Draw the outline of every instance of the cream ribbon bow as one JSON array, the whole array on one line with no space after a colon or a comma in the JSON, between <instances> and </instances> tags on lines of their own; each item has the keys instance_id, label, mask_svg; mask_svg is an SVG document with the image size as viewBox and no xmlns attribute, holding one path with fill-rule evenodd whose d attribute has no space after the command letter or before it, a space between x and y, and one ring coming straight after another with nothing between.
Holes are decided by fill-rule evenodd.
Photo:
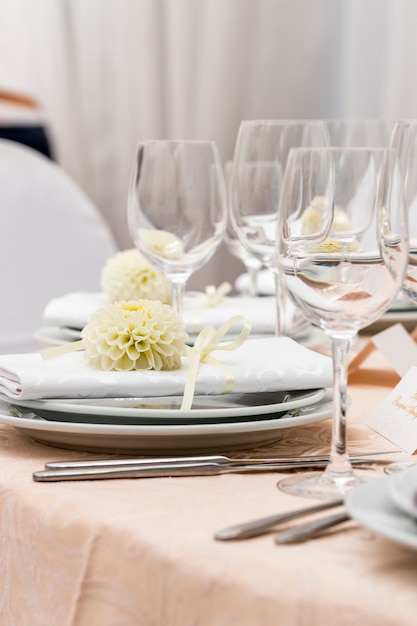
<instances>
[{"instance_id":1,"label":"cream ribbon bow","mask_svg":"<svg viewBox=\"0 0 417 626\"><path fill-rule=\"evenodd\" d=\"M251 323L240 314L227 319L217 330L212 326L205 327L198 335L193 346L186 346L189 363L182 403L180 409L184 411L191 409L199 366L203 362L218 367L225 375L225 386L222 393L230 393L234 386L234 377L229 367L211 355L214 350L224 350L231 351L240 347L250 334L252 327ZM43 359L50 359L71 352L85 349L84 340L43 350L41 354ZM221 341L233 325L244 322L240 333L231 341L223 344Z\"/></svg>"},{"instance_id":2,"label":"cream ribbon bow","mask_svg":"<svg viewBox=\"0 0 417 626\"><path fill-rule=\"evenodd\" d=\"M205 288L205 292L189 292L189 295L195 296L199 296L203 295L204 297L197 307L195 318L193 321L193 331L196 333L201 330L201 319L205 310L219 305L224 299L227 294L231 291L232 287L229 282L225 281L218 288L214 285L210 285Z\"/></svg>"},{"instance_id":3,"label":"cream ribbon bow","mask_svg":"<svg viewBox=\"0 0 417 626\"><path fill-rule=\"evenodd\" d=\"M182 403L180 409L185 411L191 409L199 366L201 362L213 365L222 370L225 375L225 387L222 393L230 393L234 386L234 378L230 368L220 361L212 356L210 353L216 350L225 350L229 351L237 349L248 337L252 328L251 323L242 316L237 315L230 318L220 326L217 330L212 326L205 327L198 335L192 347L187 346L187 354L189 358L189 364ZM230 329L231 327L243 321L243 326L238 336L232 341L228 343L221 343L221 341Z\"/></svg>"}]
</instances>

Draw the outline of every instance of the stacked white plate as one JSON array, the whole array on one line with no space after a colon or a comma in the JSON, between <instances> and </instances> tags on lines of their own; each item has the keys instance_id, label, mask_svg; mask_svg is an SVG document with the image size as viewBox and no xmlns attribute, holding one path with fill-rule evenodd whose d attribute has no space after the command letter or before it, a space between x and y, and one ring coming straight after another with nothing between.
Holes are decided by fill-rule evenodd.
<instances>
[{"instance_id":1,"label":"stacked white plate","mask_svg":"<svg viewBox=\"0 0 417 626\"><path fill-rule=\"evenodd\" d=\"M197 399L190 411L180 411L181 397L139 398L20 400L12 401L5 396L0 396L0 423L11 425L34 440L64 448L101 452L126 453L147 453L159 451L183 452L212 451L242 449L269 444L279 439L285 430L328 419L332 412L332 391L324 388L300 391L242 394L228 394L220 396L206 396Z\"/></svg>"},{"instance_id":2,"label":"stacked white plate","mask_svg":"<svg viewBox=\"0 0 417 626\"><path fill-rule=\"evenodd\" d=\"M346 500L346 507L351 517L364 526L378 534L393 541L417 550L417 463L399 472L380 479L371 480L356 488L349 494Z\"/></svg>"}]
</instances>

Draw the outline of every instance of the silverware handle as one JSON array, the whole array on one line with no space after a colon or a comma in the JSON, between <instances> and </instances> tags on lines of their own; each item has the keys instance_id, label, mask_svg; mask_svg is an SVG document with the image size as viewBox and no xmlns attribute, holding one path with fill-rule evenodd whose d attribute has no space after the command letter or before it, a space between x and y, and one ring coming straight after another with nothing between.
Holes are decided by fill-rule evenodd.
<instances>
[{"instance_id":1,"label":"silverware handle","mask_svg":"<svg viewBox=\"0 0 417 626\"><path fill-rule=\"evenodd\" d=\"M235 459L221 455L211 455L152 458L135 459L135 458L78 460L68 461L52 461L45 464L45 469L68 469L106 467L121 467L138 466L181 463L215 463L235 465L270 463L268 464L298 462L324 462L329 460L329 454L322 455L281 457L271 458L251 458ZM391 454L399 451L391 450L386 451L369 452L367 456L377 456L385 454ZM354 453L350 455L351 459L363 457L365 453Z\"/></svg>"},{"instance_id":2,"label":"silverware handle","mask_svg":"<svg viewBox=\"0 0 417 626\"><path fill-rule=\"evenodd\" d=\"M309 461L298 462L252 465L253 464L231 465L216 463L169 463L161 464L119 467L106 467L59 469L49 469L33 472L33 480L40 482L48 482L70 480L91 480L125 478L141 478L212 475L227 473L287 471L306 468L325 469L327 462ZM351 463L360 464L372 463L373 459L355 459Z\"/></svg>"},{"instance_id":3,"label":"silverware handle","mask_svg":"<svg viewBox=\"0 0 417 626\"><path fill-rule=\"evenodd\" d=\"M225 469L219 464L212 463L196 464L197 463L187 464L175 464L136 466L118 467L102 467L42 470L33 473L33 480L37 482L49 482L79 480L92 480L125 478L145 478L164 477L187 476L212 475L220 473Z\"/></svg>"},{"instance_id":4,"label":"silverware handle","mask_svg":"<svg viewBox=\"0 0 417 626\"><path fill-rule=\"evenodd\" d=\"M348 512L343 512L332 515L316 520L302 524L294 528L278 533L274 539L275 543L280 544L296 543L305 541L313 537L327 529L350 519Z\"/></svg>"},{"instance_id":5,"label":"silverware handle","mask_svg":"<svg viewBox=\"0 0 417 626\"><path fill-rule=\"evenodd\" d=\"M224 463L229 461L228 457L217 455L205 455L203 456L177 457L145 458L141 459L135 458L79 460L69 461L53 461L45 463L45 469L82 469L93 468L143 466L156 465L192 463Z\"/></svg>"},{"instance_id":6,"label":"silverware handle","mask_svg":"<svg viewBox=\"0 0 417 626\"><path fill-rule=\"evenodd\" d=\"M215 533L215 539L224 541L225 540L245 539L258 536L268 531L272 528L278 525L297 518L318 512L344 504L344 499L338 499L303 508L298 509L288 512L270 516L247 522L238 525L223 529Z\"/></svg>"},{"instance_id":7,"label":"silverware handle","mask_svg":"<svg viewBox=\"0 0 417 626\"><path fill-rule=\"evenodd\" d=\"M92 480L126 478L148 478L163 477L215 475L225 473L272 471L291 469L315 467L323 468L325 464L303 462L303 463L255 465L228 466L223 464L209 463L171 463L148 465L117 467L95 467L63 469L50 469L34 472L33 479L38 482L48 482L78 480Z\"/></svg>"}]
</instances>

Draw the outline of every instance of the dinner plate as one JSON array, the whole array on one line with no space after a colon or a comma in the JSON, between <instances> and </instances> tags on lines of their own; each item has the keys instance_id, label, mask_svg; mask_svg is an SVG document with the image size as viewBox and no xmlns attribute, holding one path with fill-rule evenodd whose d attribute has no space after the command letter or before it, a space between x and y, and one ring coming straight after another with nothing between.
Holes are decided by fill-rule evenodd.
<instances>
[{"instance_id":1,"label":"dinner plate","mask_svg":"<svg viewBox=\"0 0 417 626\"><path fill-rule=\"evenodd\" d=\"M57 326L45 326L38 329L34 332L34 338L42 344L55 345L57 346L72 342L75 340L75 336L71 336L63 330L63 327ZM79 330L76 338L81 339L81 334Z\"/></svg>"},{"instance_id":2,"label":"dinner plate","mask_svg":"<svg viewBox=\"0 0 417 626\"><path fill-rule=\"evenodd\" d=\"M393 308L386 312L377 320L361 330L361 334L374 334L381 331L394 324L401 323L407 331L411 332L417 325L417 310L414 308L405 309L401 308Z\"/></svg>"},{"instance_id":3,"label":"dinner plate","mask_svg":"<svg viewBox=\"0 0 417 626\"><path fill-rule=\"evenodd\" d=\"M363 526L388 539L413 549L417 549L417 522L394 504L390 496L390 481L395 477L393 475L382 478L371 480L352 490L346 498L345 504L350 516Z\"/></svg>"},{"instance_id":4,"label":"dinner plate","mask_svg":"<svg viewBox=\"0 0 417 626\"><path fill-rule=\"evenodd\" d=\"M81 332L77 329L59 326L45 326L36 330L33 337L42 344L53 345L59 346L81 339ZM306 347L312 348L317 346L328 340L323 331L312 326L309 326L300 330L300 332L293 337L296 341ZM250 339L271 336L271 335L250 333ZM196 335L191 334L190 339L191 345Z\"/></svg>"},{"instance_id":5,"label":"dinner plate","mask_svg":"<svg viewBox=\"0 0 417 626\"><path fill-rule=\"evenodd\" d=\"M82 338L80 329L63 326L45 326L35 331L34 337L43 343L58 345L80 340ZM255 338L268 337L272 336L271 333L251 333L251 338ZM190 346L193 344L195 339L198 335L198 333L188 333ZM302 333L301 331L299 336L303 336L310 330L304 328ZM234 338L238 336L238 334L234 334L229 332L228 337L230 338Z\"/></svg>"},{"instance_id":6,"label":"dinner plate","mask_svg":"<svg viewBox=\"0 0 417 626\"><path fill-rule=\"evenodd\" d=\"M176 453L185 452L201 452L228 450L242 450L272 443L280 439L286 430L328 419L332 412L331 392L322 401L299 409L296 414L286 413L280 417L253 421L247 420L208 424L198 423L183 425L174 424L132 425L100 424L51 421L38 417L27 408L21 417L10 413L10 403L0 401L0 423L15 427L21 433L38 442L68 449L107 453L124 454L166 452Z\"/></svg>"},{"instance_id":7,"label":"dinner plate","mask_svg":"<svg viewBox=\"0 0 417 626\"><path fill-rule=\"evenodd\" d=\"M183 424L199 422L205 423L222 422L233 420L254 420L270 415L274 416L278 413L286 413L321 401L326 393L325 389L286 391L242 394L236 393L208 396L195 396L191 410L180 410L182 396L121 398L25 400L12 402L17 409L28 408L36 415L49 420L91 423L128 424ZM0 394L0 399L7 402L8 398Z\"/></svg>"},{"instance_id":8,"label":"dinner plate","mask_svg":"<svg viewBox=\"0 0 417 626\"><path fill-rule=\"evenodd\" d=\"M416 464L409 467L397 473L392 475L392 480L389 481L389 495L393 503L404 512L416 518L417 518L417 461Z\"/></svg>"}]
</instances>

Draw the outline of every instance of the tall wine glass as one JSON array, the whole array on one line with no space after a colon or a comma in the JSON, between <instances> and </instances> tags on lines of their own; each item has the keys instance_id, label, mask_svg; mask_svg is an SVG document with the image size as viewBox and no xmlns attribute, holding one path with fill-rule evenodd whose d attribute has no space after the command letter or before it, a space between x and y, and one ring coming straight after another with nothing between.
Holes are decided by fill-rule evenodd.
<instances>
[{"instance_id":1,"label":"tall wine glass","mask_svg":"<svg viewBox=\"0 0 417 626\"><path fill-rule=\"evenodd\" d=\"M299 146L327 146L327 135L323 122L319 120L295 120L243 120L239 128L235 147L229 191L229 197L232 225L244 247L274 273L277 308L276 313L276 335L286 335L285 320L285 292L279 280L274 261L276 222L283 176L290 149Z\"/></svg>"},{"instance_id":2,"label":"tall wine glass","mask_svg":"<svg viewBox=\"0 0 417 626\"><path fill-rule=\"evenodd\" d=\"M191 141L149 140L139 142L134 160L129 190L128 205L128 223L131 236L139 251L155 266L166 273L172 288L172 305L181 315L185 285L190 275L205 264L212 256L223 238L226 225L227 200L223 172L217 146L212 141Z\"/></svg>"},{"instance_id":3,"label":"tall wine glass","mask_svg":"<svg viewBox=\"0 0 417 626\"><path fill-rule=\"evenodd\" d=\"M406 200L408 208L410 236L410 253L408 266L402 290L402 292L412 303L417 304L417 119L409 119L405 120L397 120L394 124L391 139L391 146L398 152L400 167L403 176Z\"/></svg>"},{"instance_id":4,"label":"tall wine glass","mask_svg":"<svg viewBox=\"0 0 417 626\"><path fill-rule=\"evenodd\" d=\"M336 118L324 120L325 125L328 132L330 145L336 147L388 147L390 138L389 133L389 126L386 120L375 118Z\"/></svg>"},{"instance_id":5,"label":"tall wine glass","mask_svg":"<svg viewBox=\"0 0 417 626\"><path fill-rule=\"evenodd\" d=\"M325 331L331 341L334 373L333 424L330 461L324 473L283 479L278 486L285 491L307 497L326 498L341 497L362 479L352 471L346 445L347 377L348 354L351 342L359 330L379 318L396 296L402 284L408 260L408 226L404 193L396 151L382 148L318 148L293 150L288 161L281 197L281 204L277 222L277 265L285 280L288 292L296 303L315 324Z\"/></svg>"},{"instance_id":6,"label":"tall wine glass","mask_svg":"<svg viewBox=\"0 0 417 626\"><path fill-rule=\"evenodd\" d=\"M230 202L228 202L228 214L227 225L224 238L224 241L230 253L241 261L245 267L248 279L248 283L247 292L249 296L254 297L258 295L257 276L259 271L263 265L261 261L246 247L241 242L236 231L231 215L231 209ZM233 164L232 161L227 161L224 168L226 186L226 190L229 189Z\"/></svg>"},{"instance_id":7,"label":"tall wine glass","mask_svg":"<svg viewBox=\"0 0 417 626\"><path fill-rule=\"evenodd\" d=\"M407 306L407 302L417 305L417 119L401 119L394 122L390 144L397 151L400 167L403 177L406 201L408 209L409 222L410 250L408 266L400 295L405 296L403 304ZM414 462L399 461L384 468L385 472L389 474L404 470Z\"/></svg>"}]
</instances>

